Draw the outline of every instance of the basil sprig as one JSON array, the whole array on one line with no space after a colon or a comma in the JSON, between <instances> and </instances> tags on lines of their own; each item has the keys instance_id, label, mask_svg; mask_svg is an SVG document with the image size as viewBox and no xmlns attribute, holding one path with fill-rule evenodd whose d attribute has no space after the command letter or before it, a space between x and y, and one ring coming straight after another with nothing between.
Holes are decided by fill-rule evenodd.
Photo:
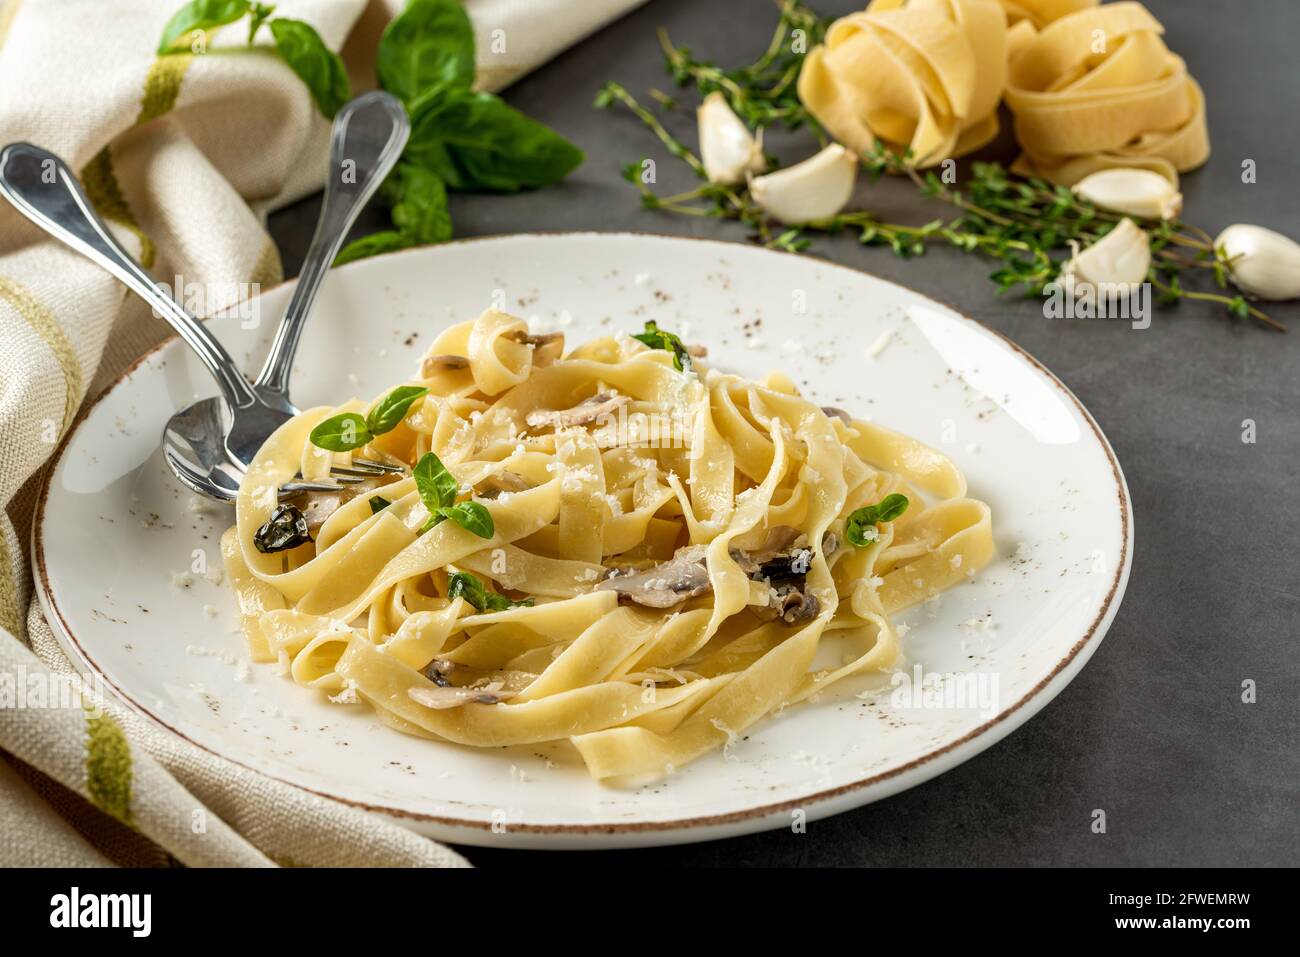
<instances>
[{"instance_id":1,"label":"basil sprig","mask_svg":"<svg viewBox=\"0 0 1300 957\"><path fill-rule=\"evenodd\" d=\"M909 505L909 500L902 494L895 493L887 496L879 503L857 509L849 515L846 525L846 536L850 543L858 547L866 547L875 543L880 537L876 527L877 523L894 521L904 513Z\"/></svg>"},{"instance_id":2,"label":"basil sprig","mask_svg":"<svg viewBox=\"0 0 1300 957\"><path fill-rule=\"evenodd\" d=\"M414 468L413 474L417 490L430 516L422 528L421 533L448 519L465 529L482 538L492 538L494 534L494 524L491 514L486 507L479 503L471 501L456 503L455 499L459 491L459 484L434 453L428 452L423 455Z\"/></svg>"},{"instance_id":3,"label":"basil sprig","mask_svg":"<svg viewBox=\"0 0 1300 957\"><path fill-rule=\"evenodd\" d=\"M347 244L336 259L337 264L418 245L446 242L453 234L446 190L508 192L545 186L562 179L585 159L581 150L548 127L519 113L492 94L472 91L476 62L474 32L462 5L454 0L409 0L403 12L386 27L376 51L376 69L380 87L402 99L412 117L412 132L402 160L379 194L389 205L393 228L366 236Z\"/></svg>"},{"instance_id":4,"label":"basil sprig","mask_svg":"<svg viewBox=\"0 0 1300 957\"><path fill-rule=\"evenodd\" d=\"M674 367L679 371L691 371L691 357L686 347L678 336L660 329L655 321L646 321L644 332L632 336L652 349L664 350L672 352L674 357Z\"/></svg>"},{"instance_id":5,"label":"basil sprig","mask_svg":"<svg viewBox=\"0 0 1300 957\"><path fill-rule=\"evenodd\" d=\"M512 600L505 596L488 591L481 581L474 575L462 572L456 572L449 576L448 596L452 599L462 598L479 612L490 612L503 611L513 607L531 607L535 604L533 597L517 601Z\"/></svg>"},{"instance_id":6,"label":"basil sprig","mask_svg":"<svg viewBox=\"0 0 1300 957\"><path fill-rule=\"evenodd\" d=\"M173 15L164 28L158 50L159 55L193 51L195 37L235 22L247 16L249 20L248 44L252 45L259 28L266 22L273 36L277 53L307 87L320 111L330 118L351 98L350 85L341 58L327 46L314 28L304 21L282 17L272 17L275 7L251 0L191 0Z\"/></svg>"},{"instance_id":7,"label":"basil sprig","mask_svg":"<svg viewBox=\"0 0 1300 957\"><path fill-rule=\"evenodd\" d=\"M375 495L368 498L368 503L371 509L372 515L377 513L390 506L393 502L381 496Z\"/></svg>"},{"instance_id":8,"label":"basil sprig","mask_svg":"<svg viewBox=\"0 0 1300 957\"><path fill-rule=\"evenodd\" d=\"M446 242L453 232L446 190L508 192L545 186L562 179L585 159L581 150L548 127L520 113L492 94L472 91L476 68L474 32L468 17L458 0L408 0L404 10L386 27L376 50L376 70L380 86L402 100L412 118L412 132L401 161L385 182L379 196L389 205L393 227L358 238L341 249L335 265L413 246ZM308 88L321 113L331 118L352 95L342 62L307 22L272 16L275 7L250 0L190 0L165 26L158 53L164 54L190 51L194 37L249 17L249 46L264 22L270 29L279 55Z\"/></svg>"},{"instance_id":9,"label":"basil sprig","mask_svg":"<svg viewBox=\"0 0 1300 957\"><path fill-rule=\"evenodd\" d=\"M402 422L414 402L428 393L428 387L400 386L393 390L364 417L354 412L341 413L326 419L317 425L310 434L310 441L319 448L335 452L350 451L368 444L376 437L391 431Z\"/></svg>"}]
</instances>

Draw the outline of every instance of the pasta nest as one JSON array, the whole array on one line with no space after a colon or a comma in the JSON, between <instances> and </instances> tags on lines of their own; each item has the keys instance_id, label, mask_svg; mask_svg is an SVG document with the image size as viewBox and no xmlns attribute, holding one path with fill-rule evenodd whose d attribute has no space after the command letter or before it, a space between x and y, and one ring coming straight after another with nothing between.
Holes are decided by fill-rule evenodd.
<instances>
[{"instance_id":1,"label":"pasta nest","mask_svg":"<svg viewBox=\"0 0 1300 957\"><path fill-rule=\"evenodd\" d=\"M1098 169L1132 166L1152 170L1177 183L1178 173L1200 166L1210 155L1203 94L1182 60L1163 44L1163 26L1138 2L1097 5L1097 0L875 0L864 10L834 22L824 44L809 52L799 79L799 95L812 114L840 143L865 156L880 142L909 156L913 165L924 169L977 150L999 132L998 105L1005 98L1022 153L1013 170L1069 186Z\"/></svg>"},{"instance_id":2,"label":"pasta nest","mask_svg":"<svg viewBox=\"0 0 1300 957\"><path fill-rule=\"evenodd\" d=\"M1005 101L1015 117L1015 133L1024 153L1013 168L1069 187L1091 173L1107 168L1134 167L1152 170L1178 184L1178 174L1204 164L1210 151L1202 90L1188 72L1185 61L1167 49L1163 41L1164 27L1138 2L1122 2L1078 11L1055 21L1014 50L1008 73Z\"/></svg>"},{"instance_id":3,"label":"pasta nest","mask_svg":"<svg viewBox=\"0 0 1300 957\"><path fill-rule=\"evenodd\" d=\"M878 138L897 151L908 150L915 165L924 168L976 150L996 137L999 127L997 109L1005 84L1008 34L1005 11L995 0L874 0L865 11L836 20L827 33L826 43L808 52L798 83L799 96L816 119L842 144L864 156L872 150Z\"/></svg>"}]
</instances>

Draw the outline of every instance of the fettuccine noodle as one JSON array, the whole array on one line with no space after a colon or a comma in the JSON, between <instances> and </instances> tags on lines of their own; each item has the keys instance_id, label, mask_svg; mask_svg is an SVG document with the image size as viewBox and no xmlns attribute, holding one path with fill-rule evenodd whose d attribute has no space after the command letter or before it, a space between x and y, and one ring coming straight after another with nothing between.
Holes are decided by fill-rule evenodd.
<instances>
[{"instance_id":1,"label":"fettuccine noodle","mask_svg":"<svg viewBox=\"0 0 1300 957\"><path fill-rule=\"evenodd\" d=\"M619 784L658 777L728 743L766 715L817 694L846 676L892 667L901 643L891 617L975 575L994 554L989 508L966 494L966 480L950 460L914 439L804 399L780 373L755 383L713 368L670 335L598 338L563 355L557 336L533 337L518 318L491 310L440 334L404 392L305 411L271 436L248 471L222 546L252 658L278 662L292 679L341 703L365 702L392 728L435 740L482 748L569 740L594 777ZM372 461L402 469L335 492L282 492L281 486ZM373 427L344 452L314 444L348 414ZM377 425L378 411L398 395L416 396L394 421Z\"/></svg>"}]
</instances>

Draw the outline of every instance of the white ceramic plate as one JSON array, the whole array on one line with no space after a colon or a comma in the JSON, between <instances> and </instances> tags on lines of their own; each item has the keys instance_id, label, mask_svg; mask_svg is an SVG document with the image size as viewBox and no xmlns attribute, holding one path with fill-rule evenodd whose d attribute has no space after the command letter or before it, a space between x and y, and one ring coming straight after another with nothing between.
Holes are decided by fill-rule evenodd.
<instances>
[{"instance_id":1,"label":"white ceramic plate","mask_svg":"<svg viewBox=\"0 0 1300 957\"><path fill-rule=\"evenodd\" d=\"M234 512L202 503L171 478L158 451L159 434L172 410L213 391L205 373L174 338L148 355L84 412L58 454L35 523L33 548L42 605L74 662L101 674L128 704L204 748L285 782L387 814L435 838L464 843L527 847L630 846L709 839L816 819L896 793L947 770L993 744L1037 712L1073 678L1103 639L1126 585L1132 548L1131 506L1119 465L1095 422L1058 380L1013 344L952 310L902 287L818 260L731 244L624 234L522 235L457 243L363 261L330 273L304 341L292 394L303 407L378 393L406 376L441 327L476 315L491 303L567 333L570 343L651 320L709 347L713 364L753 377L780 367L821 403L845 407L945 450L966 473L972 493L992 506L998 558L972 582L904 614L906 672L959 674L947 684L986 695L974 708L896 701L888 676L857 679L755 726L732 749L700 759L654 787L620 791L590 781L568 744L481 751L407 737L382 727L365 707L330 704L264 665L247 665L230 594L218 574L218 539ZM258 327L235 316L213 319L212 329L250 369L257 368L292 289L284 285L263 293Z\"/></svg>"}]
</instances>

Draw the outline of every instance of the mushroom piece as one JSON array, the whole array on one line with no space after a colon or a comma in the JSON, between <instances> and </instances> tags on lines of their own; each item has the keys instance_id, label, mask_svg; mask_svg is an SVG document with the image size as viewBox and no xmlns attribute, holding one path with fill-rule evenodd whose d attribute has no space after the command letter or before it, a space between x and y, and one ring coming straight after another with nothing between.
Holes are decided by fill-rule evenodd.
<instances>
[{"instance_id":1,"label":"mushroom piece","mask_svg":"<svg viewBox=\"0 0 1300 957\"><path fill-rule=\"evenodd\" d=\"M402 475L392 474L382 474L357 482L340 485L337 491L302 491L285 497L296 502L307 522L308 528L313 539L328 518L341 507L356 498L362 496L369 497L385 486L400 479Z\"/></svg>"},{"instance_id":2,"label":"mushroom piece","mask_svg":"<svg viewBox=\"0 0 1300 957\"><path fill-rule=\"evenodd\" d=\"M838 418L847 425L852 425L853 420L850 414L846 411L838 407L830 406L822 406L821 411L829 417Z\"/></svg>"},{"instance_id":3,"label":"mushroom piece","mask_svg":"<svg viewBox=\"0 0 1300 957\"><path fill-rule=\"evenodd\" d=\"M805 590L803 581L796 582L788 582L773 586L767 606L756 606L752 609L759 618L771 620L779 619L789 625L804 624L816 617L820 609L820 604L815 596Z\"/></svg>"},{"instance_id":4,"label":"mushroom piece","mask_svg":"<svg viewBox=\"0 0 1300 957\"><path fill-rule=\"evenodd\" d=\"M769 602L764 606L752 606L751 611L761 619L772 620L779 619L790 625L802 624L816 617L820 609L820 602L806 590L806 576L812 564L814 550L806 544L795 544L805 540L803 535L789 526L772 526L760 546L751 550L732 549L731 556L751 580L769 585ZM827 558L839 548L839 537L827 530L821 541L821 554Z\"/></svg>"},{"instance_id":5,"label":"mushroom piece","mask_svg":"<svg viewBox=\"0 0 1300 957\"><path fill-rule=\"evenodd\" d=\"M551 365L562 356L565 342L564 334L560 332L537 334L531 334L521 330L507 333L503 336L518 343L534 346L532 361L533 366L539 368Z\"/></svg>"},{"instance_id":6,"label":"mushroom piece","mask_svg":"<svg viewBox=\"0 0 1300 957\"><path fill-rule=\"evenodd\" d=\"M449 685L436 685L432 687L413 687L408 689L408 697L417 703L435 710L446 710L472 703L487 704L497 704L509 699L513 694L503 690L504 686L502 682L496 681L485 684L480 687L457 687Z\"/></svg>"},{"instance_id":7,"label":"mushroom piece","mask_svg":"<svg viewBox=\"0 0 1300 957\"><path fill-rule=\"evenodd\" d=\"M688 344L686 347L687 353L693 358L707 358L708 354L708 350L707 346L698 344Z\"/></svg>"},{"instance_id":8,"label":"mushroom piece","mask_svg":"<svg viewBox=\"0 0 1300 957\"><path fill-rule=\"evenodd\" d=\"M429 355L424 357L421 362L420 373L421 378L431 378L440 371L453 371L469 368L470 363L467 357L456 355L444 354L446 355Z\"/></svg>"},{"instance_id":9,"label":"mushroom piece","mask_svg":"<svg viewBox=\"0 0 1300 957\"><path fill-rule=\"evenodd\" d=\"M679 548L671 560L643 571L620 575L616 572L596 585L595 591L611 590L617 592L619 596L641 605L654 608L668 608L710 591L712 587L705 562L708 547L701 545Z\"/></svg>"},{"instance_id":10,"label":"mushroom piece","mask_svg":"<svg viewBox=\"0 0 1300 957\"><path fill-rule=\"evenodd\" d=\"M631 401L628 396L607 392L600 392L566 410L535 410L528 413L525 418L526 424L531 428L541 428L550 427L557 430L570 427L586 425L612 412Z\"/></svg>"}]
</instances>

